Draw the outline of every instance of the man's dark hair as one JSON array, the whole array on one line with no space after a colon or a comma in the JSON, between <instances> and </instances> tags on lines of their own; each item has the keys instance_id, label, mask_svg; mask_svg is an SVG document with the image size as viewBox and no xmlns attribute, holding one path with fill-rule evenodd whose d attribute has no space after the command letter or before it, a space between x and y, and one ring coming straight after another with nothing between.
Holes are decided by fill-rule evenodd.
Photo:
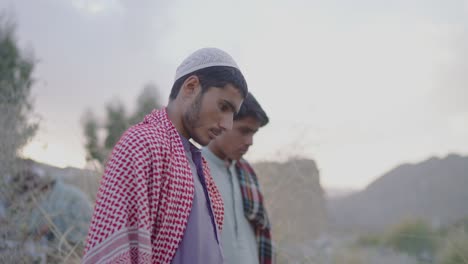
<instances>
[{"instance_id":1,"label":"man's dark hair","mask_svg":"<svg viewBox=\"0 0 468 264\"><path fill-rule=\"evenodd\" d=\"M237 69L233 67L225 66L213 66L198 70L183 76L176 80L172 87L169 99L172 100L176 98L180 90L182 85L186 79L195 74L199 79L202 89L202 93L206 92L208 88L213 87L224 88L226 85L231 84L237 89L239 90L243 98L247 97L248 89L247 84L244 77L241 72Z\"/></svg>"},{"instance_id":2,"label":"man's dark hair","mask_svg":"<svg viewBox=\"0 0 468 264\"><path fill-rule=\"evenodd\" d=\"M238 113L234 116L234 120L240 120L249 117L251 117L255 119L260 122L260 127L262 127L269 123L269 119L267 115L253 95L249 92L244 100Z\"/></svg>"}]
</instances>

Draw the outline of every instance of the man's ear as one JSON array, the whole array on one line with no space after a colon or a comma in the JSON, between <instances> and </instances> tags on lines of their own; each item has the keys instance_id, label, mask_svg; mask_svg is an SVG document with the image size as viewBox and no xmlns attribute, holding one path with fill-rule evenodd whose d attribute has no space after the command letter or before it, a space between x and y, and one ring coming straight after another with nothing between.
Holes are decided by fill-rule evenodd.
<instances>
[{"instance_id":1,"label":"man's ear","mask_svg":"<svg viewBox=\"0 0 468 264\"><path fill-rule=\"evenodd\" d=\"M188 98L193 97L199 93L201 89L201 87L199 79L196 75L192 75L186 79L182 85L180 92L183 98Z\"/></svg>"}]
</instances>

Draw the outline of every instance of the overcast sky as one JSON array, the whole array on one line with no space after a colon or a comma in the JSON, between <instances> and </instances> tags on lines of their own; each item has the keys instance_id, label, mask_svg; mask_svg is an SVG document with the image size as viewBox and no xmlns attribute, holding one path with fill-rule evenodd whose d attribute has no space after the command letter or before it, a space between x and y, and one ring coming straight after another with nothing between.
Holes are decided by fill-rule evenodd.
<instances>
[{"instance_id":1,"label":"overcast sky","mask_svg":"<svg viewBox=\"0 0 468 264\"><path fill-rule=\"evenodd\" d=\"M17 34L22 46L32 49L38 61L35 73L37 81L33 89L36 113L41 117L41 130L24 151L25 156L55 165L83 167L85 163L84 141L80 120L87 107L103 115L104 104L118 97L131 109L144 84L152 81L158 85L164 98L168 97L176 67L185 57L198 48L212 46L226 50L236 59L247 79L249 87L270 116L271 123L257 134L254 145L247 157L252 161L265 160L282 160L295 155L313 158L318 163L324 187L362 188L387 171L404 162L418 162L435 155L442 158L449 153L468 154L468 0L449 0L261 1L180 1L56 0L0 0L0 7L13 13L17 23Z\"/></svg>"}]
</instances>

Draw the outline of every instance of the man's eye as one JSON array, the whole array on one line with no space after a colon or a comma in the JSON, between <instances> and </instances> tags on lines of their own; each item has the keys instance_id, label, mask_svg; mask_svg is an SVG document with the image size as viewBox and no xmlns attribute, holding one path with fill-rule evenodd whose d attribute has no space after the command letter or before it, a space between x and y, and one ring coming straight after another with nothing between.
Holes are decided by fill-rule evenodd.
<instances>
[{"instance_id":1,"label":"man's eye","mask_svg":"<svg viewBox=\"0 0 468 264\"><path fill-rule=\"evenodd\" d=\"M241 134L246 135L250 133L251 131L248 129L241 129Z\"/></svg>"},{"instance_id":2,"label":"man's eye","mask_svg":"<svg viewBox=\"0 0 468 264\"><path fill-rule=\"evenodd\" d=\"M229 110L229 107L225 104L220 104L220 110L223 112L225 112Z\"/></svg>"}]
</instances>

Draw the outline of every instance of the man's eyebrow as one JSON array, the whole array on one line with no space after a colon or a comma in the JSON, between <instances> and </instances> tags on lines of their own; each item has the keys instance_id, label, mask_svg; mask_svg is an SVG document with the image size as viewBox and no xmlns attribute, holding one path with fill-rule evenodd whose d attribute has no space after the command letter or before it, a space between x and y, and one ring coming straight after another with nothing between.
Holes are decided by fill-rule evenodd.
<instances>
[{"instance_id":1,"label":"man's eyebrow","mask_svg":"<svg viewBox=\"0 0 468 264\"><path fill-rule=\"evenodd\" d=\"M247 132L252 132L254 133L258 131L258 129L254 129L247 126L243 126L239 128Z\"/></svg>"}]
</instances>

